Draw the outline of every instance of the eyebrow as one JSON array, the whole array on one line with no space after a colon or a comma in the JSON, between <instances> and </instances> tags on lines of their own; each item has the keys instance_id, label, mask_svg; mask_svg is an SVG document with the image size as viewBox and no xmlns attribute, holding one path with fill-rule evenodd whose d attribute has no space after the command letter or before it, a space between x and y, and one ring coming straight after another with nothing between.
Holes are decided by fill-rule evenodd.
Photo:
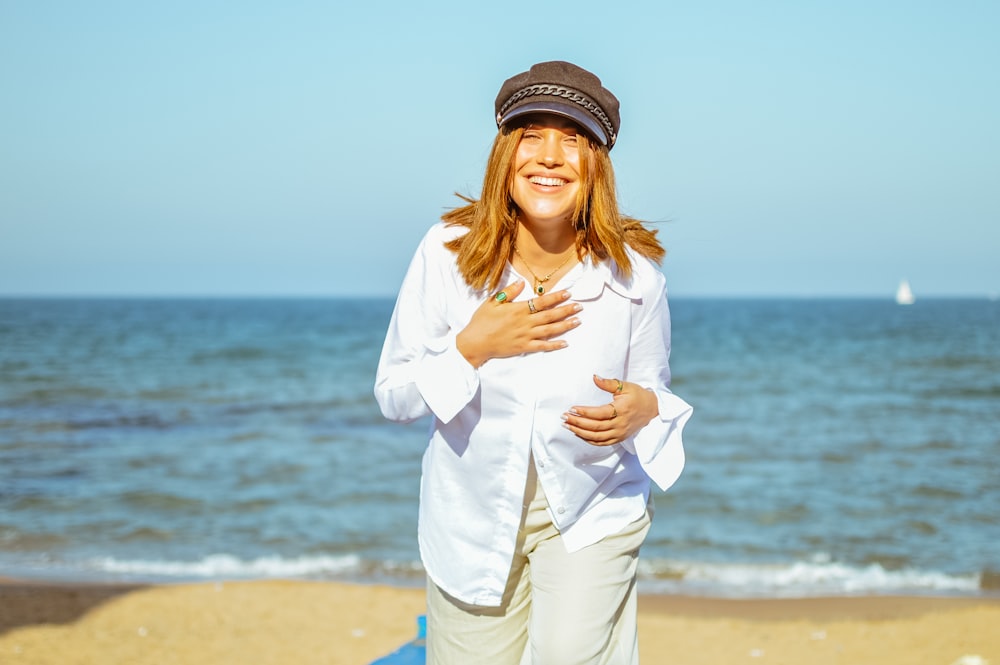
<instances>
[{"instance_id":1,"label":"eyebrow","mask_svg":"<svg viewBox=\"0 0 1000 665\"><path fill-rule=\"evenodd\" d=\"M558 120L544 122L530 121L524 124L524 129L539 129L552 128L559 129L563 131L570 130L575 134L582 133L583 130L571 120L558 118Z\"/></svg>"}]
</instances>

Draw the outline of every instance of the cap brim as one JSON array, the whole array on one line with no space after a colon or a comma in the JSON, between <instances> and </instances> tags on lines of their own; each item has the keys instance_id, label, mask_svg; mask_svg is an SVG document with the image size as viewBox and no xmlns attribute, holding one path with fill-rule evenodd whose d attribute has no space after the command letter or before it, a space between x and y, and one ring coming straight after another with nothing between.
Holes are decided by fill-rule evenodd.
<instances>
[{"instance_id":1,"label":"cap brim","mask_svg":"<svg viewBox=\"0 0 1000 665\"><path fill-rule=\"evenodd\" d=\"M603 145L607 146L609 142L604 130L598 122L588 113L575 104L560 103L556 100L539 100L518 106L511 110L499 121L498 126L502 126L516 118L535 113L549 113L570 119L579 125L593 138L597 140Z\"/></svg>"}]
</instances>

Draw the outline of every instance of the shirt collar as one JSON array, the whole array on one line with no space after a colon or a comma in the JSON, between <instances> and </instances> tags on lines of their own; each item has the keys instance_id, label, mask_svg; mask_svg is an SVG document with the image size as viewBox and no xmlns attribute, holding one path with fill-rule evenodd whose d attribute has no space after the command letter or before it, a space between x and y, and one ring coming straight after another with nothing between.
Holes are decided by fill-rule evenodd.
<instances>
[{"instance_id":1,"label":"shirt collar","mask_svg":"<svg viewBox=\"0 0 1000 665\"><path fill-rule=\"evenodd\" d=\"M558 286L569 290L574 300L590 300L598 297L606 286L616 293L626 298L633 299L640 297L639 289L635 282L634 277L625 277L614 262L609 259L595 263L589 254L583 260L576 280L568 281Z\"/></svg>"}]
</instances>

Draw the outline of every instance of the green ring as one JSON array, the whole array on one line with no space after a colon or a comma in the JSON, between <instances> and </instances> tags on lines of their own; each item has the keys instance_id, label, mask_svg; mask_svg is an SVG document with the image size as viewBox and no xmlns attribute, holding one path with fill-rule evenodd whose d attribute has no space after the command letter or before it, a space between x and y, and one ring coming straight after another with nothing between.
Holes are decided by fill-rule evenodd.
<instances>
[{"instance_id":1,"label":"green ring","mask_svg":"<svg viewBox=\"0 0 1000 665\"><path fill-rule=\"evenodd\" d=\"M507 295L504 291L500 291L495 297L495 301L502 303L506 301L507 299Z\"/></svg>"}]
</instances>

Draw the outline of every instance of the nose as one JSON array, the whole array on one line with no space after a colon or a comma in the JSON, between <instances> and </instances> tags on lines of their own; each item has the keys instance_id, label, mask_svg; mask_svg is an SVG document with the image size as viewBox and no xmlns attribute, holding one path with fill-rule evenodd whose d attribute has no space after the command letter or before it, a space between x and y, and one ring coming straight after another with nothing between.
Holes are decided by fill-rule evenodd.
<instances>
[{"instance_id":1,"label":"nose","mask_svg":"<svg viewBox=\"0 0 1000 665\"><path fill-rule=\"evenodd\" d=\"M546 135L539 149L538 158L539 162L550 168L563 164L564 158L561 143L558 136L553 132Z\"/></svg>"}]
</instances>

